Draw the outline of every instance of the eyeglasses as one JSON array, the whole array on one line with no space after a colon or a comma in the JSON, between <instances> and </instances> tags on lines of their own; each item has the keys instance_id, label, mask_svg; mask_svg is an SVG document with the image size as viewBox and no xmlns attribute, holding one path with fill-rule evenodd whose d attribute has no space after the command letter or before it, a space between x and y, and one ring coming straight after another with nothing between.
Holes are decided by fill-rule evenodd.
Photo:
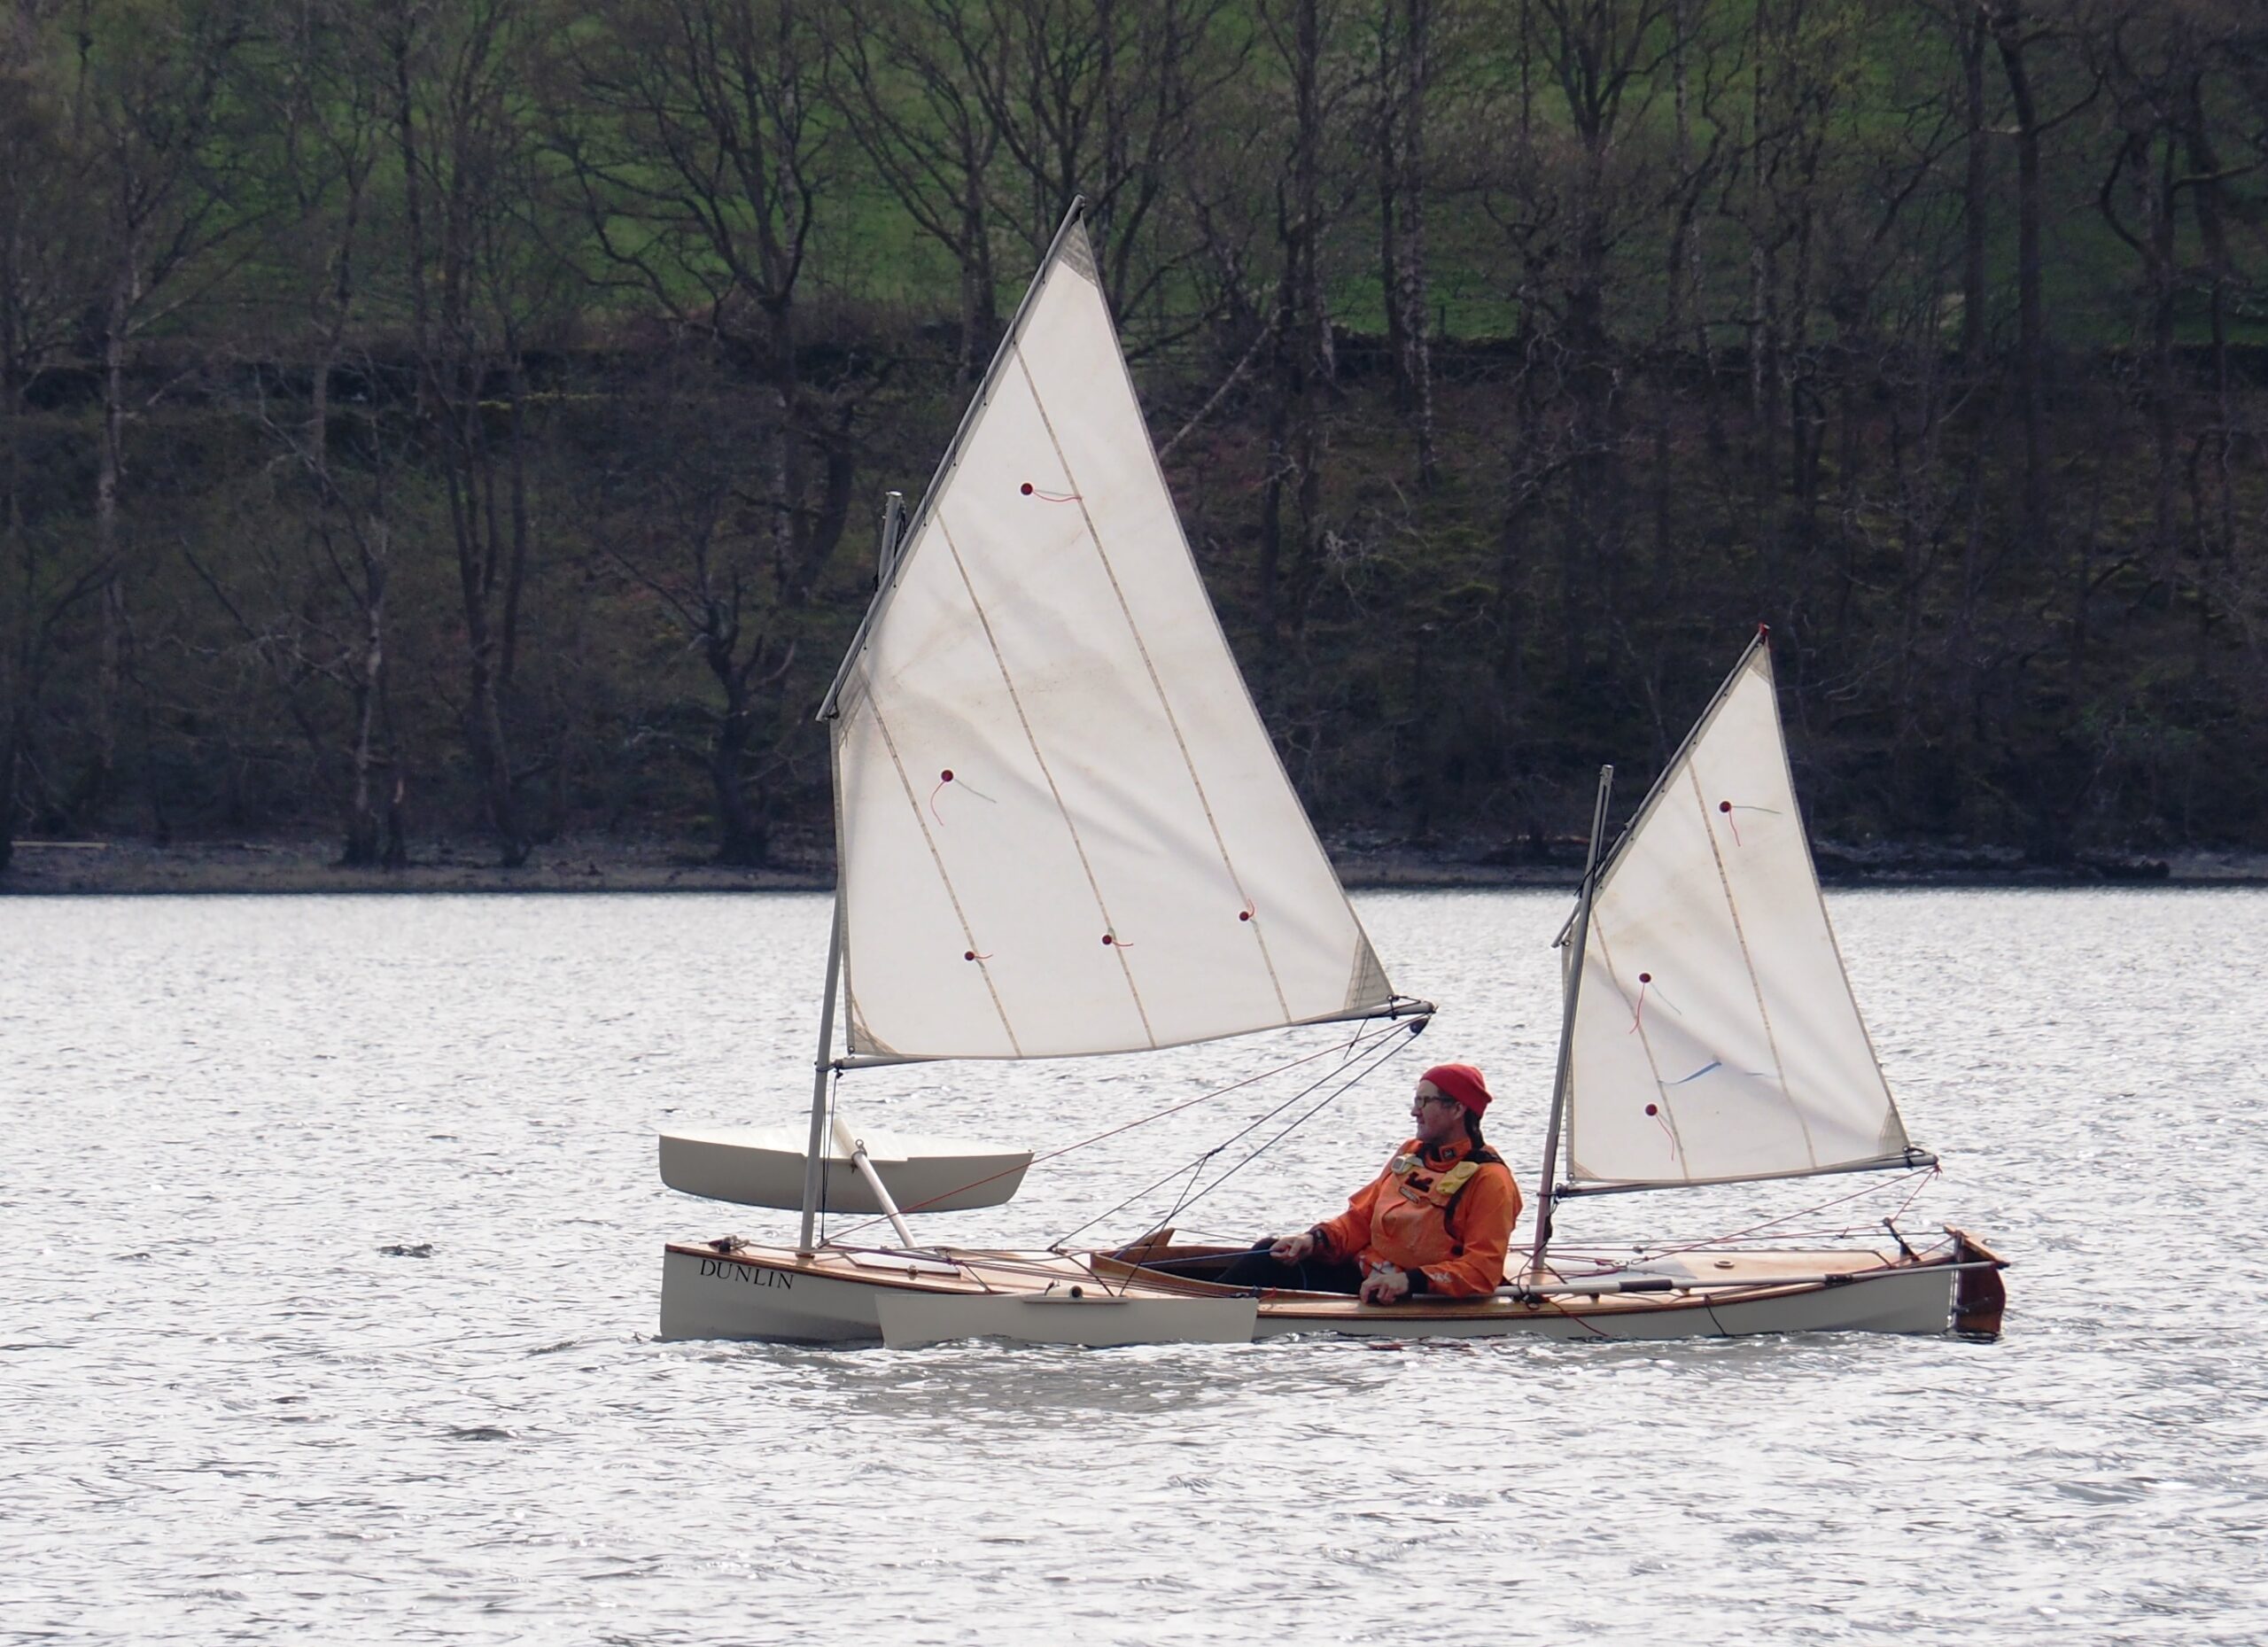
<instances>
[{"instance_id":1,"label":"eyeglasses","mask_svg":"<svg viewBox=\"0 0 2268 1647\"><path fill-rule=\"evenodd\" d=\"M1458 1100L1449 1095L1439 1093L1421 1095L1418 1101L1424 1102L1437 1103L1448 1107L1458 1107Z\"/></svg>"}]
</instances>

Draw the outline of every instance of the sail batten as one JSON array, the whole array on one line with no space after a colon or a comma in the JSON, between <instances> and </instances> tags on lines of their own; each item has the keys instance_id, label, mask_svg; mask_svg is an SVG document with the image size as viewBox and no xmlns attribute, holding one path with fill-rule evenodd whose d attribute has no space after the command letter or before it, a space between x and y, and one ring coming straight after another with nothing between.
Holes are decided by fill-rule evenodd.
<instances>
[{"instance_id":1,"label":"sail batten","mask_svg":"<svg viewBox=\"0 0 2268 1647\"><path fill-rule=\"evenodd\" d=\"M1301 808L1228 650L1158 466L1081 228L1073 221L1057 238L880 591L831 694L851 1055L1022 1058L1138 1050L1390 1009L1392 990Z\"/></svg>"},{"instance_id":2,"label":"sail batten","mask_svg":"<svg viewBox=\"0 0 2268 1647\"><path fill-rule=\"evenodd\" d=\"M1566 1123L1569 1176L1574 1184L1643 1187L1731 1182L1899 1165L1915 1158L1852 996L1817 882L1788 765L1767 647L1760 636L1736 668L1640 808L1599 875L1573 1022Z\"/></svg>"}]
</instances>

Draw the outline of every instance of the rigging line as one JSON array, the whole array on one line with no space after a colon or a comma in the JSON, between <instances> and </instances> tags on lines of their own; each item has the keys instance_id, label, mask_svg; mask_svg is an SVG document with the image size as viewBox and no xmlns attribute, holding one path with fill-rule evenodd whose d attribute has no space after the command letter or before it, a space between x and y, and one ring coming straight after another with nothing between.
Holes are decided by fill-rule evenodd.
<instances>
[{"instance_id":1,"label":"rigging line","mask_svg":"<svg viewBox=\"0 0 2268 1647\"><path fill-rule=\"evenodd\" d=\"M1703 828L1750 983L1772 1060L1777 1084L1800 1133L1812 1167L1819 1166L1819 1149L1803 1107L1789 1087L1785 1060L1781 1052L1770 1009L1732 882L1730 873L1710 820L1707 798L1700 785L1697 768L1689 763L1686 776L1702 815Z\"/></svg>"},{"instance_id":2,"label":"rigging line","mask_svg":"<svg viewBox=\"0 0 2268 1647\"><path fill-rule=\"evenodd\" d=\"M1340 1049L1336 1041L1317 1051L1223 1086L1138 1117L1075 1142L1034 1156L1025 1168L1040 1165L1201 1104L1206 1103L1331 1055ZM900 1208L901 1213L925 1210L935 1202L992 1182L1017 1169L1010 1168L943 1192L924 1200ZM1422 1018L1392 1022L1385 1028L1359 1034L1355 1039L1384 1037L1428 1020ZM884 1220L879 1214L845 1230L846 1238Z\"/></svg>"},{"instance_id":3,"label":"rigging line","mask_svg":"<svg viewBox=\"0 0 2268 1647\"><path fill-rule=\"evenodd\" d=\"M1307 1098L1352 1063L1351 1058L1335 1069L1324 1075L1252 1120L1236 1132L1201 1154L1189 1166L1192 1170L1201 1170L1204 1162L1285 1109ZM1184 1167L1178 1164L1140 1188L1121 1202L1071 1228L1051 1245L1051 1250L1059 1249L1075 1236L1119 1214L1183 1173Z\"/></svg>"},{"instance_id":4,"label":"rigging line","mask_svg":"<svg viewBox=\"0 0 2268 1647\"><path fill-rule=\"evenodd\" d=\"M841 1077L838 1070L828 1085L826 1104L827 1130L825 1149L820 1162L820 1189L819 1207L819 1240L821 1247L827 1245L827 1222L831 1193L831 1178L835 1156L833 1142Z\"/></svg>"},{"instance_id":5,"label":"rigging line","mask_svg":"<svg viewBox=\"0 0 2268 1647\"><path fill-rule=\"evenodd\" d=\"M1299 1127L1304 1124L1406 1047L1406 1042L1401 1046L1387 1046L1379 1053L1366 1068L1357 1073L1307 1113L1295 1120L1191 1197L1185 1204L1192 1204L1204 1195L1210 1193Z\"/></svg>"},{"instance_id":6,"label":"rigging line","mask_svg":"<svg viewBox=\"0 0 2268 1647\"><path fill-rule=\"evenodd\" d=\"M1902 1180L1891 1180L1885 1184L1868 1184L1851 1193L1769 1218L1739 1231L1685 1243L1651 1249L1657 1257L1704 1249L1714 1244L1751 1239L1760 1232L1797 1218L1812 1216L1827 1209L1893 1188ZM1914 1169L1908 1178L1922 1177L1939 1172L1940 1169L1933 1164Z\"/></svg>"},{"instance_id":7,"label":"rigging line","mask_svg":"<svg viewBox=\"0 0 2268 1647\"><path fill-rule=\"evenodd\" d=\"M1084 499L1078 478L1073 473L1060 438L1019 339L1014 346L1015 358L1064 475L1069 482L1089 537L1153 688L1211 834L1223 866L1245 908L1254 905L1231 854L1210 797L1200 775L1184 733L1164 688L1155 660L1133 614L1107 549L1104 546ZM1285 1016L1292 1016L1292 1010L1265 936L1258 921L1249 922L1267 975ZM1196 581L1201 598L1203 587L1175 514L1173 526L1192 579ZM1149 440L1145 423L1142 438L1146 446ZM1140 403L1136 401L1138 422Z\"/></svg>"},{"instance_id":8,"label":"rigging line","mask_svg":"<svg viewBox=\"0 0 2268 1647\"><path fill-rule=\"evenodd\" d=\"M1171 1225L1177 1219L1181 1209L1188 1204L1205 1164L1228 1145L1224 1143L1200 1155L1189 1166L1189 1181L1181 1196L1153 1227L1161 1229ZM1136 1262L1122 1278L1119 1292L1122 1294L1130 1288L1135 1278L1135 1272L1144 1266Z\"/></svg>"},{"instance_id":9,"label":"rigging line","mask_svg":"<svg viewBox=\"0 0 2268 1647\"><path fill-rule=\"evenodd\" d=\"M1231 1140L1224 1140L1223 1144L1196 1158L1191 1164L1188 1186L1182 1195L1159 1221L1159 1228L1175 1223L1182 1211L1192 1202L1205 1165L1221 1153Z\"/></svg>"},{"instance_id":10,"label":"rigging line","mask_svg":"<svg viewBox=\"0 0 2268 1647\"><path fill-rule=\"evenodd\" d=\"M1859 1237L1879 1239L1883 1226L1882 1219L1870 1218L1860 1222L1776 1230L1769 1233L1741 1238L1727 1237L1716 1238L1716 1244L1729 1245L1737 1240L1744 1244L1751 1241L1782 1242L1813 1239L1838 1240Z\"/></svg>"},{"instance_id":11,"label":"rigging line","mask_svg":"<svg viewBox=\"0 0 2268 1647\"><path fill-rule=\"evenodd\" d=\"M1900 1205L1889 1216L1888 1222L1894 1224L1897 1219L1904 1216L1920 1198L1927 1187L1941 1171L1941 1168L1933 1166L1928 1175L1918 1177L1913 1190Z\"/></svg>"},{"instance_id":12,"label":"rigging line","mask_svg":"<svg viewBox=\"0 0 2268 1647\"><path fill-rule=\"evenodd\" d=\"M1192 1191L1179 1204L1184 1208L1208 1195L1297 1129L1305 1124L1406 1047L1406 1041L1400 1045L1389 1045L1378 1052L1367 1064L1309 1110L1288 1123L1208 1185ZM1208 1155L1218 1153L1301 1099L1348 1068L1346 1064L1257 1118L1212 1150ZM1121 1209L1115 1208L1068 1233L1075 1234ZM1148 1192L1145 1190L1122 1205L1122 1208Z\"/></svg>"},{"instance_id":13,"label":"rigging line","mask_svg":"<svg viewBox=\"0 0 2268 1647\"><path fill-rule=\"evenodd\" d=\"M1200 1169L1204 1162L1292 1107L1302 1101L1318 1089L1345 1071L1355 1060L1351 1051L1349 1056L1336 1068L1321 1076L1303 1088L1255 1117L1234 1133L1199 1156L1193 1164ZM1161 1185L1180 1174L1182 1168L1177 1167L1146 1185L1122 1201L1068 1231L1052 1245L1058 1249L1073 1237L1135 1204ZM1309 1115L1317 1113L1356 1083L1398 1049L1389 1046L1373 1063L1325 1099ZM1193 1202L1200 1193L1208 1193L1231 1174L1226 1173L1208 1191L1195 1193L1177 1204L1177 1210ZM1302 1124L1309 1116L1302 1116L1293 1127Z\"/></svg>"}]
</instances>

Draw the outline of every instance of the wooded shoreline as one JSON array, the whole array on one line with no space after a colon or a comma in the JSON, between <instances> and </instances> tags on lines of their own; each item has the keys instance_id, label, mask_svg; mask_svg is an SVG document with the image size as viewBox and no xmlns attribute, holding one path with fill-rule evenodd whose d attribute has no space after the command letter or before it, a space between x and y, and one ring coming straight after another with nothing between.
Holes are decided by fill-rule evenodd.
<instances>
[{"instance_id":1,"label":"wooded shoreline","mask_svg":"<svg viewBox=\"0 0 2268 1647\"><path fill-rule=\"evenodd\" d=\"M396 870L340 864L336 842L304 838L203 842L157 846L135 841L17 841L12 867L0 880L0 897L27 896L809 892L830 890L835 883L831 857L819 851L782 850L772 865L756 868L723 864L699 841L566 839L516 868L498 866L492 847L478 837L423 843ZM2268 886L2268 853L2192 849L2159 855L2099 855L2052 867L2021 862L2010 852L1950 851L1914 844L1853 849L1821 842L1815 848L1822 879L1829 887L1951 886L2055 888L2132 884L2186 887ZM1326 843L1342 882L1353 890L1573 887L1578 874L1581 843L1572 839L1548 843L1541 861L1526 850L1469 842L1421 847L1406 843Z\"/></svg>"},{"instance_id":2,"label":"wooded shoreline","mask_svg":"<svg viewBox=\"0 0 2268 1647\"><path fill-rule=\"evenodd\" d=\"M575 841L686 843L687 858L823 878L832 763L817 709L871 599L887 493L917 505L1039 256L1076 198L1188 546L1286 773L1326 840L1413 843L1429 877L1559 868L1548 844L1586 816L1599 763L1658 767L1758 624L1768 624L1796 783L1817 839L1912 845L1846 852L1851 874L1961 874L2029 883L2152 873L2268 843L2268 22L2226 0L478 0L443 8L304 0L155 0L144 6L27 4L0 42L0 874L25 841L323 843L293 875L322 885L331 860L459 878L492 861L563 882ZM15 882L167 875L107 848L104 871L30 863Z\"/></svg>"}]
</instances>

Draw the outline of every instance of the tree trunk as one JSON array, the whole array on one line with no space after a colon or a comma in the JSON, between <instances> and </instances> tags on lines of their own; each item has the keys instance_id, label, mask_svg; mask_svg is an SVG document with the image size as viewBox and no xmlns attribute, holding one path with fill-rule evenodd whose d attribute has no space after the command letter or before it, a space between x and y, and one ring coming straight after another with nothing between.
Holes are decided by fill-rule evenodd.
<instances>
[{"instance_id":1,"label":"tree trunk","mask_svg":"<svg viewBox=\"0 0 2268 1647\"><path fill-rule=\"evenodd\" d=\"M103 399L96 492L96 548L102 572L99 665L94 709L96 729L93 765L82 781L82 804L89 810L99 810L110 795L116 766L118 724L124 682L127 623L121 549L120 494L124 475L123 439L126 415L124 373L126 338L133 299L133 249L129 245L113 279L103 340Z\"/></svg>"},{"instance_id":2,"label":"tree trunk","mask_svg":"<svg viewBox=\"0 0 2268 1647\"><path fill-rule=\"evenodd\" d=\"M1992 15L1992 25L2016 111L2018 162L2018 312L2017 400L2023 439L2023 527L2017 548L2025 563L2033 563L2047 548L2048 517L2044 393L2047 348L2043 299L2041 127L2024 56L2023 6L2016 0L1999 0Z\"/></svg>"},{"instance_id":3,"label":"tree trunk","mask_svg":"<svg viewBox=\"0 0 2268 1647\"><path fill-rule=\"evenodd\" d=\"M1961 28L1960 43L1965 109L1965 141L1962 205L1962 318L1961 343L1964 369L1973 381L1982 369L1987 345L1987 203L1989 197L1989 120L1984 89L1984 56L1989 24L1981 6L1971 12Z\"/></svg>"},{"instance_id":4,"label":"tree trunk","mask_svg":"<svg viewBox=\"0 0 2268 1647\"><path fill-rule=\"evenodd\" d=\"M1429 479L1433 467L1425 233L1425 113L1430 71L1432 0L1386 0L1378 17L1377 164L1381 237L1380 275L1388 353L1397 410L1411 419L1419 446L1420 466Z\"/></svg>"}]
</instances>

